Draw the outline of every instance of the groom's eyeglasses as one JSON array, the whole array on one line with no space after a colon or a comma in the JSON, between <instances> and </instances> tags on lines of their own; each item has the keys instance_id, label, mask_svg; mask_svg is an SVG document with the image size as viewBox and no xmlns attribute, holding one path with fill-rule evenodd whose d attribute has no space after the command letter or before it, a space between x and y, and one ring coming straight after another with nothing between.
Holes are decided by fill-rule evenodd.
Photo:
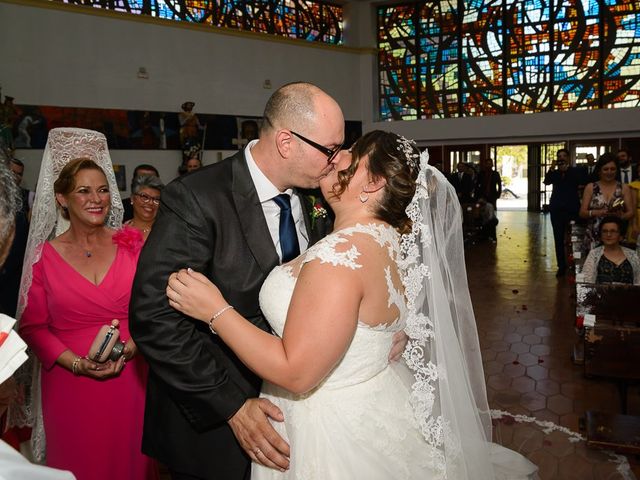
<instances>
[{"instance_id":1,"label":"groom's eyeglasses","mask_svg":"<svg viewBox=\"0 0 640 480\"><path fill-rule=\"evenodd\" d=\"M342 148L345 143L341 144L333 149L330 149L311 140L292 130L289 131L294 135L309 145L313 147L327 156L327 163L330 164L337 154Z\"/></svg>"}]
</instances>

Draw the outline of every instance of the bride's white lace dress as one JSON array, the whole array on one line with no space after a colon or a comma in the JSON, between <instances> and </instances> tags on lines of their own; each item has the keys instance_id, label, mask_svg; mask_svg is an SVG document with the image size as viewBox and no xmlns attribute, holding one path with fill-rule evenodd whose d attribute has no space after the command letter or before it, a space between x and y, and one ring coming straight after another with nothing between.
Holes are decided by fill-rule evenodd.
<instances>
[{"instance_id":1,"label":"bride's white lace dress","mask_svg":"<svg viewBox=\"0 0 640 480\"><path fill-rule=\"evenodd\" d=\"M252 480L276 479L325 480L363 479L372 480L445 478L442 473L444 466L436 448L429 445L417 427L409 400L410 376L403 362L390 364L388 358L394 333L403 328L403 315L406 311L395 260L399 251L399 235L389 226L373 225L359 225L333 233L310 248L302 255L288 264L276 267L267 278L260 293L260 304L264 314L277 335L282 336L289 306L300 270L305 263L316 261L332 265L339 276L341 269L363 268L358 245L374 242L382 255L387 258L386 267L380 270L378 278L371 277L371 282L386 282L389 307L399 312L395 321L376 325L369 318L367 323L359 321L348 351L330 374L312 391L304 395L296 395L265 381L261 396L270 400L284 412L285 423L274 422L274 427L291 445L291 466L286 473L253 464ZM526 472L519 476L509 475L502 478L527 478L532 466L523 459ZM322 295L322 286L318 284L318 295Z\"/></svg>"}]
</instances>

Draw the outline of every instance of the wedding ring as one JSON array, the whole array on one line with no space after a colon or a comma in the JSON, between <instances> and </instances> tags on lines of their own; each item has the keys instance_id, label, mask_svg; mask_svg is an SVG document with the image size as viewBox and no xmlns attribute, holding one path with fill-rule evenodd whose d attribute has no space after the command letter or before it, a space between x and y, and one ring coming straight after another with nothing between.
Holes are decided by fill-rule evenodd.
<instances>
[{"instance_id":1,"label":"wedding ring","mask_svg":"<svg viewBox=\"0 0 640 480\"><path fill-rule=\"evenodd\" d=\"M261 453L262 453L260 448L258 447L257 447L254 449L254 453L256 456L260 454Z\"/></svg>"}]
</instances>

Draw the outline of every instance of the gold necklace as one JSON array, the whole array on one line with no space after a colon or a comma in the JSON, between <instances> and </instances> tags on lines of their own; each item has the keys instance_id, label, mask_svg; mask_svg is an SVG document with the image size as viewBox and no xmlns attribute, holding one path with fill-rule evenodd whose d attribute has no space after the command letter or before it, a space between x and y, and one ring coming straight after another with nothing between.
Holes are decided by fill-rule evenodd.
<instances>
[{"instance_id":1,"label":"gold necklace","mask_svg":"<svg viewBox=\"0 0 640 480\"><path fill-rule=\"evenodd\" d=\"M146 233L150 232L150 227L148 228L140 228L136 226L134 221L132 220L130 224L132 226L137 229L143 231L141 232Z\"/></svg>"}]
</instances>

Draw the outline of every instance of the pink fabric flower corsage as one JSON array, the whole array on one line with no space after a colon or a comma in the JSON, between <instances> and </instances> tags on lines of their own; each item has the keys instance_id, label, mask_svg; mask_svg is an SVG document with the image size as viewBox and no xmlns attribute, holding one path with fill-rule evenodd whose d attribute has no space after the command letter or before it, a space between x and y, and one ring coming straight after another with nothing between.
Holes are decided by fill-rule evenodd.
<instances>
[{"instance_id":1,"label":"pink fabric flower corsage","mask_svg":"<svg viewBox=\"0 0 640 480\"><path fill-rule=\"evenodd\" d=\"M114 244L136 254L140 252L144 243L144 239L142 233L138 229L128 226L124 226L113 235L112 240Z\"/></svg>"}]
</instances>

